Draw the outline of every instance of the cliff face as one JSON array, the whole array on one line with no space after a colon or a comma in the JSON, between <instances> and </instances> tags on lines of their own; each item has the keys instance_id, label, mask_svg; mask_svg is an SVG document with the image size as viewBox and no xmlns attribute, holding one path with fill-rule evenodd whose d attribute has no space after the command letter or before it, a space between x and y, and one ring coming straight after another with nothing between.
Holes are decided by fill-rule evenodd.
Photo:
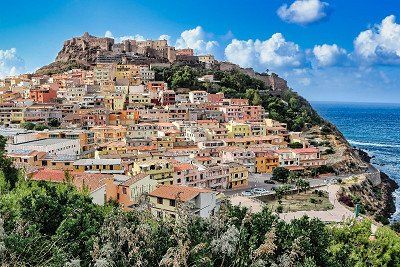
<instances>
[{"instance_id":1,"label":"cliff face","mask_svg":"<svg viewBox=\"0 0 400 267\"><path fill-rule=\"evenodd\" d=\"M90 64L94 64L96 60L97 54L99 52L111 51L112 47L114 43L114 39L110 38L100 38L92 36L87 33L80 37L75 37L69 40L65 41L63 47L56 57L56 62L67 62L73 60L85 62Z\"/></svg>"},{"instance_id":2,"label":"cliff face","mask_svg":"<svg viewBox=\"0 0 400 267\"><path fill-rule=\"evenodd\" d=\"M41 74L50 74L63 72L69 70L73 68L77 68L88 69L96 62L97 54L100 52L106 52L111 51L114 43L114 39L110 38L100 38L90 35L86 32L80 37L75 37L69 40L65 41L62 48L58 54L54 62L50 64L39 69L36 73Z\"/></svg>"}]
</instances>

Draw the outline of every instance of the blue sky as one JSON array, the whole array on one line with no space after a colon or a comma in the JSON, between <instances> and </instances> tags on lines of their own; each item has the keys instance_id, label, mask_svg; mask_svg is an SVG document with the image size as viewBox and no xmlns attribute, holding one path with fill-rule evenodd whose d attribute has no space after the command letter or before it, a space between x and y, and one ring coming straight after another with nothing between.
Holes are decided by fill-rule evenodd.
<instances>
[{"instance_id":1,"label":"blue sky","mask_svg":"<svg viewBox=\"0 0 400 267\"><path fill-rule=\"evenodd\" d=\"M394 0L352 0L288 0L238 1L234 0L204 1L123 1L119 0L109 1L94 0L76 1L29 1L21 0L2 4L4 10L0 14L0 76L31 71L52 61L62 46L63 41L87 31L96 36L110 35L119 40L129 37L134 38L168 38L170 44L180 47L192 47L199 53L213 52L221 60L229 60L246 67L252 67L259 71L271 70L286 78L292 88L310 100L355 101L360 102L400 102L400 1Z\"/></svg>"}]
</instances>

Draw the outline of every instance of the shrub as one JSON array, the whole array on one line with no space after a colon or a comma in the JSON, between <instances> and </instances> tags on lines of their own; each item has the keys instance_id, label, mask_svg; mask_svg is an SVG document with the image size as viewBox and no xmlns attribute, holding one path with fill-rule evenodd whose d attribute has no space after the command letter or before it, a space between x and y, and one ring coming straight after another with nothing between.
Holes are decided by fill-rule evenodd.
<instances>
[{"instance_id":1,"label":"shrub","mask_svg":"<svg viewBox=\"0 0 400 267\"><path fill-rule=\"evenodd\" d=\"M283 206L282 205L278 205L276 208L276 212L278 213L282 213L283 211Z\"/></svg>"}]
</instances>

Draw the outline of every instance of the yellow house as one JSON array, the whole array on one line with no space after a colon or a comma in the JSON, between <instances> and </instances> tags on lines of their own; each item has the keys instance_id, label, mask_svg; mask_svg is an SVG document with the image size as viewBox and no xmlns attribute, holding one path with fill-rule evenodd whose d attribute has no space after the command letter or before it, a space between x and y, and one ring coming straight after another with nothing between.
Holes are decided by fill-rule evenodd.
<instances>
[{"instance_id":1,"label":"yellow house","mask_svg":"<svg viewBox=\"0 0 400 267\"><path fill-rule=\"evenodd\" d=\"M165 136L163 137L158 137L152 138L152 145L154 145L158 148L161 149L169 149L173 148L174 140L170 137Z\"/></svg>"},{"instance_id":2,"label":"yellow house","mask_svg":"<svg viewBox=\"0 0 400 267\"><path fill-rule=\"evenodd\" d=\"M233 189L245 186L249 185L248 184L249 172L247 168L243 165L238 163L232 162L234 163L228 163L229 169L229 176L228 183L227 187L230 189Z\"/></svg>"},{"instance_id":3,"label":"yellow house","mask_svg":"<svg viewBox=\"0 0 400 267\"><path fill-rule=\"evenodd\" d=\"M73 163L74 169L75 171L88 172L94 173L113 174L122 174L124 173L124 169L122 165L121 164L121 159L99 159L93 158L95 159L81 159L77 160Z\"/></svg>"},{"instance_id":4,"label":"yellow house","mask_svg":"<svg viewBox=\"0 0 400 267\"><path fill-rule=\"evenodd\" d=\"M91 131L94 132L94 137L95 143L102 143L114 141L123 141L126 137L127 130L126 127L120 125L116 126L108 125L106 126L96 126L91 128Z\"/></svg>"},{"instance_id":5,"label":"yellow house","mask_svg":"<svg viewBox=\"0 0 400 267\"><path fill-rule=\"evenodd\" d=\"M251 133L250 127L248 124L236 122L234 121L230 121L226 126L226 127L228 131L228 135L227 133L228 138L234 138L241 137L239 138L248 137L252 134Z\"/></svg>"},{"instance_id":6,"label":"yellow house","mask_svg":"<svg viewBox=\"0 0 400 267\"><path fill-rule=\"evenodd\" d=\"M275 168L278 167L279 163L279 158L278 154L277 154L272 151L255 151L256 157L256 170L255 168L256 173L272 173Z\"/></svg>"},{"instance_id":7,"label":"yellow house","mask_svg":"<svg viewBox=\"0 0 400 267\"><path fill-rule=\"evenodd\" d=\"M143 173L149 175L151 179L158 181L158 183L163 184L173 184L173 171L174 173L173 164L169 160L163 159L151 159L143 161L134 163L132 172L135 174Z\"/></svg>"},{"instance_id":8,"label":"yellow house","mask_svg":"<svg viewBox=\"0 0 400 267\"><path fill-rule=\"evenodd\" d=\"M149 94L147 93L132 93L134 94L129 94L128 99L130 104L145 104L143 105L149 104L151 103L151 99Z\"/></svg>"},{"instance_id":9,"label":"yellow house","mask_svg":"<svg viewBox=\"0 0 400 267\"><path fill-rule=\"evenodd\" d=\"M176 218L177 214L177 207L180 205L185 205L189 208L189 212L204 218L214 214L216 207L216 193L210 190L201 188L173 185L163 185L149 193L151 209L153 215L159 218Z\"/></svg>"},{"instance_id":10,"label":"yellow house","mask_svg":"<svg viewBox=\"0 0 400 267\"><path fill-rule=\"evenodd\" d=\"M140 70L138 66L129 64L119 64L116 66L115 77L118 79L133 79L131 78L139 77L140 73Z\"/></svg>"},{"instance_id":11,"label":"yellow house","mask_svg":"<svg viewBox=\"0 0 400 267\"><path fill-rule=\"evenodd\" d=\"M110 110L117 111L123 110L124 109L125 101L125 96L120 94L109 94L111 95L106 95L104 99L105 107Z\"/></svg>"}]
</instances>

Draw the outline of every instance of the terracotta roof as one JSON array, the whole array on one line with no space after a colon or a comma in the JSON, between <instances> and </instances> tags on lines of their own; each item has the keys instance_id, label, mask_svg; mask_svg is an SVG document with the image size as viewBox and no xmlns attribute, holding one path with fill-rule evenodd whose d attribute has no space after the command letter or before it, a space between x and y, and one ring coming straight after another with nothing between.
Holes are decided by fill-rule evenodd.
<instances>
[{"instance_id":1,"label":"terracotta roof","mask_svg":"<svg viewBox=\"0 0 400 267\"><path fill-rule=\"evenodd\" d=\"M126 181L122 183L122 185L130 187L128 186L130 186L138 181L139 181L147 177L148 175L149 174L140 173L138 174L133 176L129 179Z\"/></svg>"},{"instance_id":2,"label":"terracotta roof","mask_svg":"<svg viewBox=\"0 0 400 267\"><path fill-rule=\"evenodd\" d=\"M182 163L174 165L174 171L179 171L192 170L196 168L195 165L188 163Z\"/></svg>"},{"instance_id":3,"label":"terracotta roof","mask_svg":"<svg viewBox=\"0 0 400 267\"><path fill-rule=\"evenodd\" d=\"M76 172L70 172L70 174L73 178L73 183L77 188L81 190L85 187L89 189L90 193L101 187L106 183L106 179L112 179L113 177L112 175L92 173ZM65 172L60 170L43 169L34 173L31 179L38 181L45 181L59 183L64 182L65 178Z\"/></svg>"},{"instance_id":4,"label":"terracotta roof","mask_svg":"<svg viewBox=\"0 0 400 267\"><path fill-rule=\"evenodd\" d=\"M160 186L149 194L150 196L163 198L166 199L170 199L174 200L178 197L179 197L181 201L185 202L190 200L194 198L200 194L201 193L207 193L212 192L211 190L193 187L184 186L172 185L160 185Z\"/></svg>"},{"instance_id":5,"label":"terracotta roof","mask_svg":"<svg viewBox=\"0 0 400 267\"><path fill-rule=\"evenodd\" d=\"M213 159L210 157L204 157L198 156L194 158L199 161L208 161Z\"/></svg>"}]
</instances>

